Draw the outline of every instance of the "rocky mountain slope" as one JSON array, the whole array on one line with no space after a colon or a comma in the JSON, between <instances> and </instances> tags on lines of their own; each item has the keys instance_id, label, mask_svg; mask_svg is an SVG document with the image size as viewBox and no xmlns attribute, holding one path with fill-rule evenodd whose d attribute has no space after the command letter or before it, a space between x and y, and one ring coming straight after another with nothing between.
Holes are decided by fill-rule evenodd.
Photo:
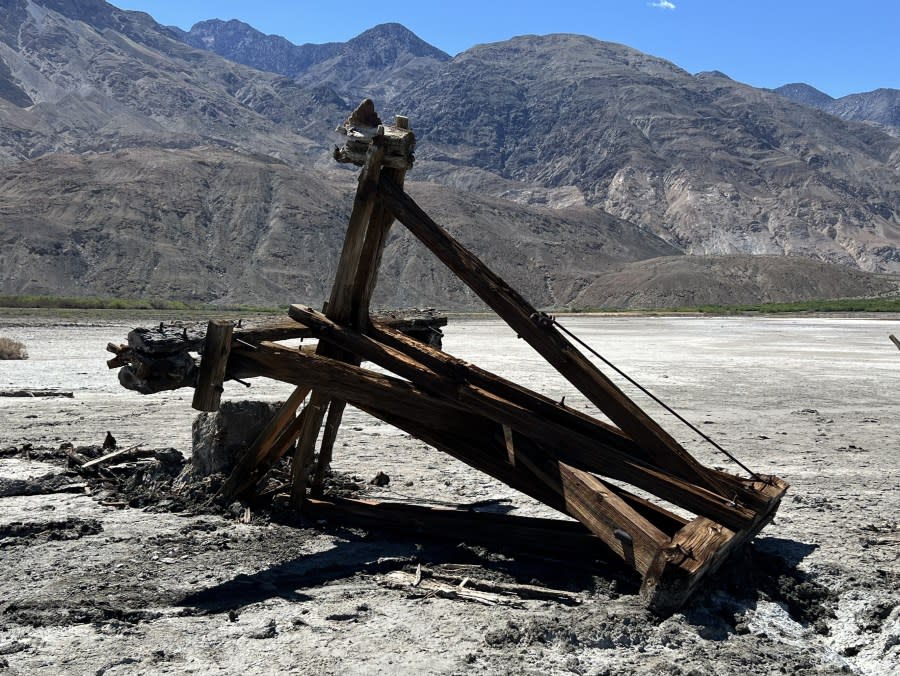
<instances>
[{"instance_id":1,"label":"rocky mountain slope","mask_svg":"<svg viewBox=\"0 0 900 676\"><path fill-rule=\"evenodd\" d=\"M336 170L330 158L331 130L364 94L376 93L381 114L407 113L419 138L418 161L410 176L420 200L538 305L615 304L613 297L594 294L596 275L621 271L614 284L638 283L628 266L662 256L670 263L646 263L651 279L674 281L667 271L678 265L681 287L702 289L729 275L728 266L746 266L734 274L757 294L792 292L789 282L756 282L791 272L817 279L811 292L798 278L796 294L855 295L870 288L841 268L823 266L814 274L789 259L751 270L739 256L711 265L683 263L687 254L793 254L869 270L900 271L900 142L869 126L846 122L710 72L693 77L672 64L622 46L570 35L530 36L473 48L451 59L394 23L378 26L343 45L293 47L241 25L212 21L187 33L158 25L146 14L122 11L100 0L10 0L0 13L0 126L2 285L5 292L94 293L262 302L315 301L329 284L352 190L351 172ZM386 256L384 303L469 307L475 300L409 240L397 234ZM646 295L649 305L670 294L658 281ZM252 62L290 75L262 72L234 60Z\"/></svg>"},{"instance_id":2,"label":"rocky mountain slope","mask_svg":"<svg viewBox=\"0 0 900 676\"><path fill-rule=\"evenodd\" d=\"M353 100L367 96L383 102L395 96L406 87L423 78L433 76L440 64L450 60L449 55L427 43L400 24L392 23L375 26L345 43L335 43L295 45L279 36L266 35L240 21L209 20L195 24L189 32L182 32L181 37L187 44L214 52L228 59L251 67L284 75L310 86L328 85Z\"/></svg>"},{"instance_id":3,"label":"rocky mountain slope","mask_svg":"<svg viewBox=\"0 0 900 676\"><path fill-rule=\"evenodd\" d=\"M423 127L420 172L456 185L487 185L471 168L516 181L579 193L585 202L644 227L692 254L798 254L873 270L900 270L900 141L867 126L848 122L717 75L692 76L672 64L628 48L578 36L559 35L542 37L528 36L468 50L446 65L439 77L422 83L405 93L410 116Z\"/></svg>"},{"instance_id":4,"label":"rocky mountain slope","mask_svg":"<svg viewBox=\"0 0 900 676\"><path fill-rule=\"evenodd\" d=\"M209 148L192 150L140 149L94 154L54 154L4 169L0 182L0 294L50 294L149 297L236 303L304 302L319 306L328 294L351 205L354 183L350 175L294 168L280 161ZM726 301L730 296L744 301L880 294L898 289L898 279L792 257L699 260L682 254L655 236L628 223L590 208L546 209L456 191L434 184L410 183L409 192L436 219L535 304L543 307L660 305ZM389 241L375 303L388 307L416 304L455 309L478 307L478 300L398 224ZM791 277L802 275L803 288L792 288Z\"/></svg>"},{"instance_id":5,"label":"rocky mountain slope","mask_svg":"<svg viewBox=\"0 0 900 676\"><path fill-rule=\"evenodd\" d=\"M58 151L100 151L133 146L186 147L206 143L284 158L293 162L309 162L322 155L324 136L348 105L328 87L301 87L287 78L247 68L204 51L190 48L145 14L119 10L101 0L10 0L0 13L0 118L0 160L7 163Z\"/></svg>"},{"instance_id":6,"label":"rocky mountain slope","mask_svg":"<svg viewBox=\"0 0 900 676\"><path fill-rule=\"evenodd\" d=\"M418 175L452 186L550 206L581 204L599 207L652 231L690 254L796 254L871 270L900 271L900 188L900 142L874 129L844 122L787 102L783 97L738 83L715 71L693 76L670 63L623 46L574 35L524 36L502 43L475 47L446 62L429 61L405 87L396 88L395 82L356 60L345 70L335 70L330 60L294 77L305 83L343 73L334 84L349 98L375 92L386 97L387 106L407 112L421 133ZM230 51L229 57L244 61L259 37L243 31L244 48Z\"/></svg>"},{"instance_id":7,"label":"rocky mountain slope","mask_svg":"<svg viewBox=\"0 0 900 676\"><path fill-rule=\"evenodd\" d=\"M208 301L251 302L307 302L319 305L328 295L355 189L351 175L294 168L272 159L207 148L191 150L138 149L89 155L55 154L7 168L0 178L0 222L8 225L0 231L0 293L53 293L139 297L156 296ZM511 204L495 198L478 197L427 184L411 184L410 191L430 213L537 304L565 305L596 271L620 262L681 253L656 237L614 217L586 208L558 211ZM389 243L379 298L385 305L434 304L465 308L474 298L398 225Z\"/></svg>"},{"instance_id":8,"label":"rocky mountain slope","mask_svg":"<svg viewBox=\"0 0 900 676\"><path fill-rule=\"evenodd\" d=\"M804 83L793 83L777 88L773 91L787 98L825 111L842 119L869 122L884 126L892 135L900 135L900 89L880 88L872 91L852 94L836 99Z\"/></svg>"}]
</instances>

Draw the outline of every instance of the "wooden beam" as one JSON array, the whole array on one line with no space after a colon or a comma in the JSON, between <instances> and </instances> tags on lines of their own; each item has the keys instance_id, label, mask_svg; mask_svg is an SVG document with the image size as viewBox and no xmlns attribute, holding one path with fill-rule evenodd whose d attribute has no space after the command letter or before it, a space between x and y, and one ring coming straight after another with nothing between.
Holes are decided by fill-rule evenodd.
<instances>
[{"instance_id":1,"label":"wooden beam","mask_svg":"<svg viewBox=\"0 0 900 676\"><path fill-rule=\"evenodd\" d=\"M660 548L669 541L669 537L629 505L609 486L593 475L560 462L553 461L538 449L532 450L521 449L518 454L519 462L562 494L568 514L576 518L598 537L616 554L639 572L643 576L655 562Z\"/></svg>"},{"instance_id":2,"label":"wooden beam","mask_svg":"<svg viewBox=\"0 0 900 676\"><path fill-rule=\"evenodd\" d=\"M303 505L306 495L306 486L313 457L315 445L329 402L328 396L318 389L313 391L305 413L292 463L291 504L295 509L300 509Z\"/></svg>"},{"instance_id":3,"label":"wooden beam","mask_svg":"<svg viewBox=\"0 0 900 676\"><path fill-rule=\"evenodd\" d=\"M365 163L358 179L358 186L335 278L326 312L330 318L341 323L350 323L353 308L352 298L372 213L375 206L384 153L381 136L375 136L369 148Z\"/></svg>"},{"instance_id":4,"label":"wooden beam","mask_svg":"<svg viewBox=\"0 0 900 676\"><path fill-rule=\"evenodd\" d=\"M645 489L661 498L729 526L743 527L754 518L755 512L707 490L640 462L611 448L604 448L596 441L584 439L560 426L554 426L535 419L528 411L471 386L461 386L456 390L461 396L455 399L436 398L406 382L315 355L309 355L264 342L258 350L235 351L233 359L244 372L253 369L259 374L292 383L310 385L361 408L374 404L388 405L399 411L412 407L439 419L446 414L448 405L471 415L492 416L501 424L508 424L525 435L541 440L548 452L555 458L580 469L595 471L600 467L603 474ZM602 462L598 462L602 451Z\"/></svg>"},{"instance_id":5,"label":"wooden beam","mask_svg":"<svg viewBox=\"0 0 900 676\"><path fill-rule=\"evenodd\" d=\"M372 209L361 250L358 257L348 299L350 324L358 329L369 324L370 301L376 285L379 270L388 233L394 220L393 215L377 202ZM333 457L333 450L346 402L338 400L331 400L325 432L321 443L318 462L312 484L312 490L317 494L321 493L325 475ZM405 178L406 168L384 168L384 174L390 176L395 183L402 186ZM339 318L344 314L344 307L333 306L329 302L332 317ZM415 143L415 136L410 132L403 136L409 148L411 164L411 149ZM408 120L398 116L396 128L408 131ZM358 364L358 359L351 362Z\"/></svg>"},{"instance_id":6,"label":"wooden beam","mask_svg":"<svg viewBox=\"0 0 900 676\"><path fill-rule=\"evenodd\" d=\"M379 501L331 498L326 500L320 499L308 499L306 508L311 517L319 519L333 519L343 524L355 524L363 527L398 530L408 535L412 534L439 539L449 538L469 543L511 548L528 553L546 554L563 559L572 556L595 558L604 557L605 549L602 542L577 522L543 518L517 516L452 508L439 508Z\"/></svg>"},{"instance_id":7,"label":"wooden beam","mask_svg":"<svg viewBox=\"0 0 900 676\"><path fill-rule=\"evenodd\" d=\"M641 448L619 429L517 384L400 333L380 320L373 320L367 332L372 339L403 353L439 374L458 382L467 382L516 404L532 410L537 416L568 427L582 434L639 457L646 457Z\"/></svg>"},{"instance_id":8,"label":"wooden beam","mask_svg":"<svg viewBox=\"0 0 900 676\"><path fill-rule=\"evenodd\" d=\"M364 165L359 177L357 190L327 308L328 316L346 322L352 314L352 295L369 223L375 204L375 196L384 158L383 129L379 129L368 148ZM311 412L305 417L294 459L292 478L291 503L296 509L302 507L305 496L310 463L313 461L315 444L330 400L314 391L309 405ZM316 353L355 361L351 355L335 353L332 348L320 344Z\"/></svg>"},{"instance_id":9,"label":"wooden beam","mask_svg":"<svg viewBox=\"0 0 900 676\"><path fill-rule=\"evenodd\" d=\"M342 399L331 399L326 420L317 464L311 487L313 495L321 496L325 477L333 457L333 448L346 404Z\"/></svg>"},{"instance_id":10,"label":"wooden beam","mask_svg":"<svg viewBox=\"0 0 900 676\"><path fill-rule=\"evenodd\" d=\"M210 320L207 328L203 353L199 369L197 385L194 393L192 405L194 409L209 412L218 410L222 396L226 369L231 348L231 341L233 326L232 321L222 320Z\"/></svg>"},{"instance_id":11,"label":"wooden beam","mask_svg":"<svg viewBox=\"0 0 900 676\"><path fill-rule=\"evenodd\" d=\"M644 577L640 594L650 609L661 615L667 615L679 608L697 588L702 579L711 574L722 564L729 554L754 538L774 517L781 500L788 487L788 483L773 477L764 490L768 499L767 508L759 513L753 523L741 530L734 531L703 517L698 517L679 530L667 545L660 549L657 559Z\"/></svg>"},{"instance_id":12,"label":"wooden beam","mask_svg":"<svg viewBox=\"0 0 900 676\"><path fill-rule=\"evenodd\" d=\"M375 287L387 237L394 220L393 214L378 201L374 207L364 241L351 293L351 315L349 325L360 330L369 324L369 306ZM382 174L391 179L393 184L403 188L406 172L405 168L385 168ZM408 119L398 115L395 128L406 130L413 146L416 138L408 129Z\"/></svg>"},{"instance_id":13,"label":"wooden beam","mask_svg":"<svg viewBox=\"0 0 900 676\"><path fill-rule=\"evenodd\" d=\"M322 340L359 355L401 376L426 391L446 399L450 404L478 412L539 442L558 457L582 469L625 481L649 490L659 497L726 524L741 528L751 521L756 513L731 504L732 501L670 474L660 468L636 458L616 448L574 432L566 426L543 419L526 409L469 383L452 381L432 371L405 354L349 329L338 325L311 309L295 305L289 309L290 315L308 325Z\"/></svg>"},{"instance_id":14,"label":"wooden beam","mask_svg":"<svg viewBox=\"0 0 900 676\"><path fill-rule=\"evenodd\" d=\"M510 326L583 394L653 457L654 464L691 480L724 497L724 489L688 452L601 372L540 313L473 254L454 239L428 216L405 192L384 175L379 182L379 193L382 201L406 227Z\"/></svg>"}]
</instances>

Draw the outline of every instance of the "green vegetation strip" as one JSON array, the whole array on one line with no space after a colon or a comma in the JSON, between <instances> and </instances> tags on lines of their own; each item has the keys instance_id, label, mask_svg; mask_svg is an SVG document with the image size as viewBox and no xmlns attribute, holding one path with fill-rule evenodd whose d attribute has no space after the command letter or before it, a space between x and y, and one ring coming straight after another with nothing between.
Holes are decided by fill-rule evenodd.
<instances>
[{"instance_id":1,"label":"green vegetation strip","mask_svg":"<svg viewBox=\"0 0 900 676\"><path fill-rule=\"evenodd\" d=\"M255 312L283 312L286 306L280 308L227 305L228 306L155 299L138 299L91 297L72 297L25 295L0 295L0 307L8 308L86 309L143 310L221 310Z\"/></svg>"},{"instance_id":2,"label":"green vegetation strip","mask_svg":"<svg viewBox=\"0 0 900 676\"><path fill-rule=\"evenodd\" d=\"M573 310L575 312L626 312L675 313L726 314L754 313L777 314L775 313L831 312L900 312L900 296L891 298L818 300L776 303L768 303L733 305L708 305L659 308L628 309L624 308L601 308Z\"/></svg>"}]
</instances>

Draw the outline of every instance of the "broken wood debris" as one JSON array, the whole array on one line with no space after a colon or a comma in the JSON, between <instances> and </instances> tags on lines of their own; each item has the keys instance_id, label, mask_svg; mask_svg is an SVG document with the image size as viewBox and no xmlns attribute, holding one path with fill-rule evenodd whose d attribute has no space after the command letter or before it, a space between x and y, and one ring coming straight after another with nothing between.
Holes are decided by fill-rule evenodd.
<instances>
[{"instance_id":1,"label":"broken wood debris","mask_svg":"<svg viewBox=\"0 0 900 676\"><path fill-rule=\"evenodd\" d=\"M524 599L552 601L568 605L577 605L584 602L583 597L576 593L534 585L493 581L439 572L419 565L414 573L403 571L393 571L382 576L382 583L389 587L419 593L425 596L436 596L473 601L487 605L507 604L520 605L519 601Z\"/></svg>"},{"instance_id":2,"label":"broken wood debris","mask_svg":"<svg viewBox=\"0 0 900 676\"><path fill-rule=\"evenodd\" d=\"M505 605L519 607L523 605L521 599L512 596L478 590L466 587L462 584L456 585L434 579L417 579L415 575L401 571L394 571L383 576L380 581L386 587L405 591L414 596L467 600L490 606L499 605Z\"/></svg>"},{"instance_id":3,"label":"broken wood debris","mask_svg":"<svg viewBox=\"0 0 900 676\"><path fill-rule=\"evenodd\" d=\"M206 333L149 328L129 336L128 346L112 346L121 384L144 393L187 386L197 387L197 406L217 407L222 380L266 377L295 385L297 389L255 440L217 494L223 502L258 489L268 469L294 448L289 489L291 504L312 517L485 542L515 542L534 549L548 548L559 554L570 548L619 557L642 577L641 597L657 612L668 613L680 607L730 552L756 535L773 517L789 485L777 477L754 474L746 479L703 465L575 347L552 319L535 308L424 212L404 190L405 171L412 167L415 138L405 117L384 125L368 99L355 110L340 129L347 139L334 158L362 167L330 298L322 313L300 304L290 306L287 332L249 334L236 327L211 350L213 324ZM414 340L397 319L372 316L369 307L388 231L396 219L611 421L612 425L446 354L432 340ZM472 511L322 497L322 487L346 403L359 408L576 520L531 520ZM420 570L415 586L432 585L430 593L474 594L483 602L497 603L501 594L423 577ZM278 344L287 335L318 339L313 351ZM406 325L428 338L442 325L432 318ZM670 502L694 514L693 518L682 518L655 500ZM361 367L368 360L393 376ZM408 578L394 574L391 582L410 587ZM648 497L637 496L622 485L640 488ZM323 422L326 428L317 454L315 447ZM191 352L203 353L199 364Z\"/></svg>"},{"instance_id":4,"label":"broken wood debris","mask_svg":"<svg viewBox=\"0 0 900 676\"><path fill-rule=\"evenodd\" d=\"M80 470L89 470L98 466L108 464L114 460L132 459L141 455L140 449L141 443L127 448L116 450L100 457L80 464ZM147 451L142 454L153 455L154 451Z\"/></svg>"}]
</instances>

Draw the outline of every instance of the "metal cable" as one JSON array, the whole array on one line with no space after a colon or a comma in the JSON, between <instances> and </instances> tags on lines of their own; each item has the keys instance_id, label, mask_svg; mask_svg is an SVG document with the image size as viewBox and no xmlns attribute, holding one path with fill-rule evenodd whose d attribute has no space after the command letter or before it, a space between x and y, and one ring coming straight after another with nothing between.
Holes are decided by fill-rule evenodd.
<instances>
[{"instance_id":1,"label":"metal cable","mask_svg":"<svg viewBox=\"0 0 900 676\"><path fill-rule=\"evenodd\" d=\"M568 336L620 375L694 432L730 459L757 481L765 481L757 473L750 469L732 454L687 420L676 411L591 347L569 330L558 322L555 317L541 313L541 319L546 318Z\"/></svg>"}]
</instances>

